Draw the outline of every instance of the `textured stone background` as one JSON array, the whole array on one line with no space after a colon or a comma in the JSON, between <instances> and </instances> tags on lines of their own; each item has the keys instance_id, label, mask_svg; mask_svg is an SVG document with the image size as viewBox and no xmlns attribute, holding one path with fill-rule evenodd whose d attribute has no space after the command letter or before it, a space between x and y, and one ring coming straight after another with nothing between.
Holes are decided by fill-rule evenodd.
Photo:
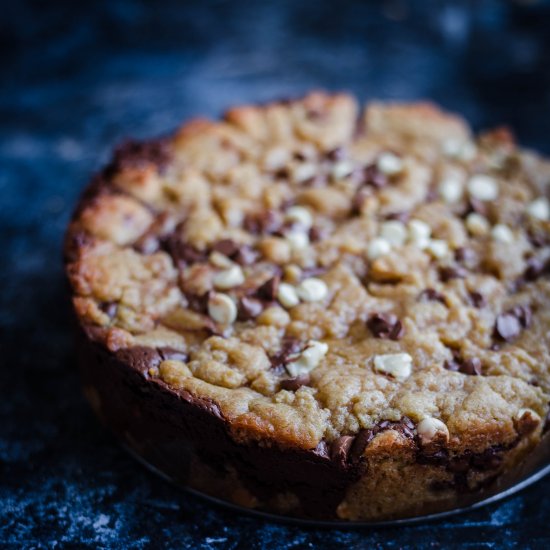
<instances>
[{"instance_id":1,"label":"textured stone background","mask_svg":"<svg viewBox=\"0 0 550 550\"><path fill-rule=\"evenodd\" d=\"M79 192L94 169L107 160L110 147L127 135L142 137L172 130L180 121L195 114L215 116L230 104L298 94L312 87L353 90L360 98L431 98L466 115L476 128L509 122L523 143L550 154L550 2L540 1L530 6L492 0L470 2L393 0L384 2L245 1L77 1L43 2L3 2L0 20L0 277L0 547L217 548L402 547L549 548L550 478L498 505L438 523L394 529L344 531L308 529L269 523L219 509L168 486L133 462L98 425L80 395L65 308L60 246L62 232Z\"/></svg>"}]
</instances>

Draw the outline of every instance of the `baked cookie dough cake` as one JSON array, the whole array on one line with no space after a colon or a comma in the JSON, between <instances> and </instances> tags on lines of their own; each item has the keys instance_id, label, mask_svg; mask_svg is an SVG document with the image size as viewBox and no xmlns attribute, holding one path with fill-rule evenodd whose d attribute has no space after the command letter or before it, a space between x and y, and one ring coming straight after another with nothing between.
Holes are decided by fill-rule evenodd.
<instances>
[{"instance_id":1,"label":"baked cookie dough cake","mask_svg":"<svg viewBox=\"0 0 550 550\"><path fill-rule=\"evenodd\" d=\"M550 206L546 196L550 179L550 163L517 147L509 130L499 129L474 137L464 121L429 104L369 104L363 111L349 95L312 93L302 99L234 108L221 121L193 120L165 140L125 143L85 191L66 235L65 257L79 331L79 351L86 395L98 416L136 453L171 478L200 491L244 506L294 517L367 521L412 516L442 509L467 494L477 494L517 468L543 438L550 396Z\"/></svg>"}]
</instances>

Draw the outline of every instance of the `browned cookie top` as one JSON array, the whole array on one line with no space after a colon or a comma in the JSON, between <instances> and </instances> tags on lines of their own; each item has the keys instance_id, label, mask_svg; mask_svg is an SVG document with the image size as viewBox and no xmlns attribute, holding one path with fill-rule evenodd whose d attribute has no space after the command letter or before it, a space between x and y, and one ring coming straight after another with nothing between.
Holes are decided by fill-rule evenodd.
<instances>
[{"instance_id":1,"label":"browned cookie top","mask_svg":"<svg viewBox=\"0 0 550 550\"><path fill-rule=\"evenodd\" d=\"M422 445L443 444L450 450L480 452L496 444L509 445L521 434L542 428L550 393L550 282L546 276L550 263L550 208L546 195L550 179L550 163L516 147L510 132L501 129L473 138L465 122L428 104L370 104L362 114L351 96L313 93L300 100L232 109L221 122L193 120L167 140L121 146L110 166L90 186L69 229L66 252L75 310L90 335L115 353L137 346L172 350L143 375L216 402L237 440L271 440L282 446L316 447L322 439L332 443L335 454L351 451L352 435L386 425L412 426ZM390 446L411 435L396 429Z\"/></svg>"}]
</instances>

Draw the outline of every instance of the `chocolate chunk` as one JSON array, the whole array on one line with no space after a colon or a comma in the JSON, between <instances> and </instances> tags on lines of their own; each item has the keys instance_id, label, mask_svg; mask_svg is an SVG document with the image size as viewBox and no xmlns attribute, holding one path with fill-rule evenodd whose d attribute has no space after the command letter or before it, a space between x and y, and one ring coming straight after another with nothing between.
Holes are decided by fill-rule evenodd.
<instances>
[{"instance_id":1,"label":"chocolate chunk","mask_svg":"<svg viewBox=\"0 0 550 550\"><path fill-rule=\"evenodd\" d=\"M278 231L282 225L282 217L279 212L272 210L266 210L262 212L247 215L244 220L243 225L246 230L251 233L256 235L267 234L272 234Z\"/></svg>"},{"instance_id":2,"label":"chocolate chunk","mask_svg":"<svg viewBox=\"0 0 550 550\"><path fill-rule=\"evenodd\" d=\"M499 338L505 341L511 341L519 335L521 331L521 324L518 318L512 313L505 313L497 316L495 324L495 335Z\"/></svg>"},{"instance_id":3,"label":"chocolate chunk","mask_svg":"<svg viewBox=\"0 0 550 550\"><path fill-rule=\"evenodd\" d=\"M302 346L299 340L292 338L287 338L282 341L280 351L270 357L271 365L272 369L279 373L283 373L285 367L288 362L290 356L300 351Z\"/></svg>"},{"instance_id":4,"label":"chocolate chunk","mask_svg":"<svg viewBox=\"0 0 550 550\"><path fill-rule=\"evenodd\" d=\"M330 452L330 456L332 460L342 466L343 466L347 463L350 450L354 440L354 436L341 436L332 443Z\"/></svg>"},{"instance_id":5,"label":"chocolate chunk","mask_svg":"<svg viewBox=\"0 0 550 550\"><path fill-rule=\"evenodd\" d=\"M280 281L280 275L275 275L260 286L256 289L255 295L262 300L273 301L276 299L277 294Z\"/></svg>"},{"instance_id":6,"label":"chocolate chunk","mask_svg":"<svg viewBox=\"0 0 550 550\"><path fill-rule=\"evenodd\" d=\"M239 251L240 245L231 239L223 239L214 244L213 250L222 254L232 259Z\"/></svg>"},{"instance_id":7,"label":"chocolate chunk","mask_svg":"<svg viewBox=\"0 0 550 550\"><path fill-rule=\"evenodd\" d=\"M167 346L157 348L162 360L177 360L185 362L188 360L188 354L180 350Z\"/></svg>"},{"instance_id":8,"label":"chocolate chunk","mask_svg":"<svg viewBox=\"0 0 550 550\"><path fill-rule=\"evenodd\" d=\"M367 321L367 326L371 332L376 338L398 340L403 334L404 330L402 324L394 314L380 313L374 313Z\"/></svg>"},{"instance_id":9,"label":"chocolate chunk","mask_svg":"<svg viewBox=\"0 0 550 550\"><path fill-rule=\"evenodd\" d=\"M424 290L419 294L419 300L424 301L438 301L446 306L445 298L443 294L439 292L432 288L428 288Z\"/></svg>"},{"instance_id":10,"label":"chocolate chunk","mask_svg":"<svg viewBox=\"0 0 550 550\"><path fill-rule=\"evenodd\" d=\"M386 175L379 171L376 164L371 164L364 168L362 174L362 181L363 185L374 187L376 189L380 189L384 187L388 184L388 179Z\"/></svg>"},{"instance_id":11,"label":"chocolate chunk","mask_svg":"<svg viewBox=\"0 0 550 550\"><path fill-rule=\"evenodd\" d=\"M465 278L467 274L467 270L460 266L456 265L457 266L444 266L439 269L439 274L442 281L446 282L453 279L460 278Z\"/></svg>"},{"instance_id":12,"label":"chocolate chunk","mask_svg":"<svg viewBox=\"0 0 550 550\"><path fill-rule=\"evenodd\" d=\"M195 248L188 243L182 241L178 235L173 234L161 240L161 247L169 253L177 264L189 265L192 264L207 261L207 252Z\"/></svg>"},{"instance_id":13,"label":"chocolate chunk","mask_svg":"<svg viewBox=\"0 0 550 550\"><path fill-rule=\"evenodd\" d=\"M365 449L370 442L374 438L374 434L373 430L369 430L363 429L357 434L352 443L349 452L349 456L352 463L357 463L361 457Z\"/></svg>"},{"instance_id":14,"label":"chocolate chunk","mask_svg":"<svg viewBox=\"0 0 550 550\"><path fill-rule=\"evenodd\" d=\"M460 372L469 375L481 375L482 372L481 367L482 366L480 358L473 357L475 358L468 359L463 362L460 368Z\"/></svg>"},{"instance_id":15,"label":"chocolate chunk","mask_svg":"<svg viewBox=\"0 0 550 550\"><path fill-rule=\"evenodd\" d=\"M188 308L194 311L199 313L206 314L208 307L208 302L210 293L207 292L201 295L189 293L185 294L188 304Z\"/></svg>"},{"instance_id":16,"label":"chocolate chunk","mask_svg":"<svg viewBox=\"0 0 550 550\"><path fill-rule=\"evenodd\" d=\"M481 471L490 470L497 468L502 464L502 458L501 449L497 447L492 447L483 452L472 455L471 464L472 467Z\"/></svg>"},{"instance_id":17,"label":"chocolate chunk","mask_svg":"<svg viewBox=\"0 0 550 550\"><path fill-rule=\"evenodd\" d=\"M470 300L473 305L477 308L481 308L485 306L486 305L486 301L484 297L481 293L477 291L474 291L469 293Z\"/></svg>"},{"instance_id":18,"label":"chocolate chunk","mask_svg":"<svg viewBox=\"0 0 550 550\"><path fill-rule=\"evenodd\" d=\"M464 360L460 357L459 352L455 350L453 353L453 360L446 360L443 365L444 369L456 372L460 372L467 375L482 375L482 364L480 359L476 357Z\"/></svg>"},{"instance_id":19,"label":"chocolate chunk","mask_svg":"<svg viewBox=\"0 0 550 550\"><path fill-rule=\"evenodd\" d=\"M248 296L244 296L239 300L238 307L238 319L242 321L246 321L254 319L260 315L264 309L264 305L262 301Z\"/></svg>"},{"instance_id":20,"label":"chocolate chunk","mask_svg":"<svg viewBox=\"0 0 550 550\"><path fill-rule=\"evenodd\" d=\"M309 373L305 373L293 378L287 379L283 379L280 383L281 389L291 391L297 391L300 387L309 385L311 381Z\"/></svg>"},{"instance_id":21,"label":"chocolate chunk","mask_svg":"<svg viewBox=\"0 0 550 550\"><path fill-rule=\"evenodd\" d=\"M532 312L530 306L515 306L510 312L517 318L523 328L527 328L531 325L532 317Z\"/></svg>"},{"instance_id":22,"label":"chocolate chunk","mask_svg":"<svg viewBox=\"0 0 550 550\"><path fill-rule=\"evenodd\" d=\"M257 259L259 254L253 249L249 245L237 243L231 239L224 239L219 241L214 245L213 250L222 254L241 265L248 265L254 263Z\"/></svg>"},{"instance_id":23,"label":"chocolate chunk","mask_svg":"<svg viewBox=\"0 0 550 550\"><path fill-rule=\"evenodd\" d=\"M440 466L448 464L448 453L444 450L439 450L435 452L429 453L423 451L419 449L419 451L416 456L416 461L420 464Z\"/></svg>"}]
</instances>

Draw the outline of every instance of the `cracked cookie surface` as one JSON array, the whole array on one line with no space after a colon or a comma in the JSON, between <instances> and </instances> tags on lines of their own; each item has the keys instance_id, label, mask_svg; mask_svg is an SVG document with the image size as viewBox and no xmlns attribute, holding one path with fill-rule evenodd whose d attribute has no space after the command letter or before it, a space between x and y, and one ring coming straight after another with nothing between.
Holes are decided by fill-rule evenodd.
<instances>
[{"instance_id":1,"label":"cracked cookie surface","mask_svg":"<svg viewBox=\"0 0 550 550\"><path fill-rule=\"evenodd\" d=\"M474 137L464 121L429 104L370 104L362 111L351 96L313 93L300 100L234 108L221 121L193 120L169 138L143 144L130 142L119 149L109 167L94 180L84 197L67 233L67 266L77 316L91 337L113 353L140 347L171 349L173 354L142 373L146 378L216 403L234 440L310 450L326 444L335 460L410 455L412 446L427 456L476 456L538 440L544 427L550 392L550 280L550 207L547 199L550 163L516 146L510 132L500 129ZM358 482L355 503L340 506L341 517L360 518L362 485Z\"/></svg>"}]
</instances>

